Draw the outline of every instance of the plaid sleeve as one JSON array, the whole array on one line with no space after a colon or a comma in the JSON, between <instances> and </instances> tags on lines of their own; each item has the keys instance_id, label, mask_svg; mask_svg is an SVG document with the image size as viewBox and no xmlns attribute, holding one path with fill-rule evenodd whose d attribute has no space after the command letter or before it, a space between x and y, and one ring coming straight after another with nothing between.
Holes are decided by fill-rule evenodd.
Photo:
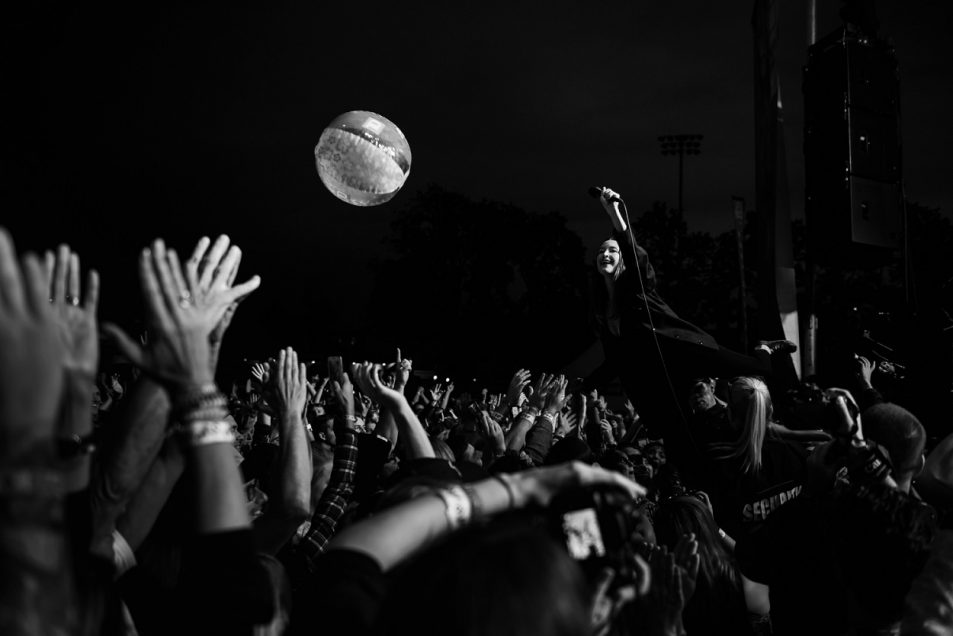
<instances>
[{"instance_id":1,"label":"plaid sleeve","mask_svg":"<svg viewBox=\"0 0 953 636\"><path fill-rule=\"evenodd\" d=\"M297 549L310 566L313 560L322 553L333 535L338 521L343 514L354 489L358 450L356 433L348 431L337 436L337 443L334 455L332 471L328 484L317 505L308 532L298 544Z\"/></svg>"}]
</instances>

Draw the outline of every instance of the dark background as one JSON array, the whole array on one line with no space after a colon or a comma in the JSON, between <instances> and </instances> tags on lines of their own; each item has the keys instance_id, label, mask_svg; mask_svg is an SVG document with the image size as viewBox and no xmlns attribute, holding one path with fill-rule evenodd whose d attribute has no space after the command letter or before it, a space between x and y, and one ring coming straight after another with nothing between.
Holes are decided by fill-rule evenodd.
<instances>
[{"instance_id":1,"label":"dark background","mask_svg":"<svg viewBox=\"0 0 953 636\"><path fill-rule=\"evenodd\" d=\"M289 343L314 358L333 353L382 357L399 345L423 367L493 372L519 365L565 365L589 344L583 269L609 227L601 209L586 193L590 185L607 185L624 194L633 216L677 201L677 160L659 153L659 134L704 133L701 155L685 159L684 232L720 234L732 228L732 195L754 206L753 52L750 2L715 3L699 0L674 3L584 2L383 3L307 3L215 8L144 3L121 7L85 7L54 3L8 9L2 27L4 106L0 220L22 249L44 249L65 240L103 274L102 317L132 327L140 309L134 262L141 247L157 235L187 253L199 235L227 233L244 251L241 279L258 272L264 283L237 314L225 358L262 357ZM947 220L953 207L950 107L953 11L946 1L875 2L883 36L892 39L900 63L904 174L907 197ZM356 108L379 112L399 125L411 143L414 164L406 186L391 202L372 209L347 206L325 190L315 172L313 149L324 126L340 113ZM779 59L793 216L803 217L803 187L801 66L807 61L806 1L781 3ZM818 38L837 28L839 3L819 2ZM671 261L662 271L662 290L673 288L693 263ZM708 316L690 316L718 331L716 314L732 303L705 305ZM672 305L698 311L686 298L702 291L685 284ZM490 273L494 254L504 254L509 270ZM666 233L664 211L645 226Z\"/></svg>"}]
</instances>

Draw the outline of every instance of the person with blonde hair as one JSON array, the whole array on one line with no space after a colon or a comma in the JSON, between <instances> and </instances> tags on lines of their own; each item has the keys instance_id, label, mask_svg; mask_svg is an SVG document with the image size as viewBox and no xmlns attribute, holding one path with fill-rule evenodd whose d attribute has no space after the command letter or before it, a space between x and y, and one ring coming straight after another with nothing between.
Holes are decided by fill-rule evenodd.
<instances>
[{"instance_id":1,"label":"person with blonde hair","mask_svg":"<svg viewBox=\"0 0 953 636\"><path fill-rule=\"evenodd\" d=\"M706 459L706 470L716 520L721 528L734 538L754 532L772 512L799 495L805 478L807 452L802 446L783 439L776 431L777 425L772 422L773 410L770 392L763 379L747 376L732 379L728 389L727 412L728 425L722 428L724 438L707 443L703 449Z\"/></svg>"}]
</instances>

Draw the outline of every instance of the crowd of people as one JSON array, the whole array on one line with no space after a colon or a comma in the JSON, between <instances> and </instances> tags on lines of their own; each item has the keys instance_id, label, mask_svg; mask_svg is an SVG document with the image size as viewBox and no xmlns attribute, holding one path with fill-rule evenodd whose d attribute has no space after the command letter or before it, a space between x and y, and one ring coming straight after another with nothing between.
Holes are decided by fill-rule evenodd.
<instances>
[{"instance_id":1,"label":"crowd of people","mask_svg":"<svg viewBox=\"0 0 953 636\"><path fill-rule=\"evenodd\" d=\"M334 359L309 366L292 346L250 363L228 387L216 384L220 348L234 314L262 282L256 275L238 283L242 252L227 237L201 238L185 261L159 239L141 251L138 266L147 330L135 335L97 318L100 279L65 244L44 255L17 254L8 232L0 233L0 634L581 634L610 635L953 633L953 436L929 441L914 409L887 402L876 389L876 365L861 357L854 387L786 386L772 371L771 358L791 351L787 343L764 342L749 357L727 351L669 309L657 294L647 255L623 236L626 223L607 205L618 235L601 247L595 264L607 292L596 312L610 367L581 382L550 369L522 368L475 393L415 375L410 351L381 352L376 361ZM121 361L100 359L101 337L121 353ZM612 375L622 380L622 400L607 389ZM626 246L633 251L625 280Z\"/></svg>"}]
</instances>

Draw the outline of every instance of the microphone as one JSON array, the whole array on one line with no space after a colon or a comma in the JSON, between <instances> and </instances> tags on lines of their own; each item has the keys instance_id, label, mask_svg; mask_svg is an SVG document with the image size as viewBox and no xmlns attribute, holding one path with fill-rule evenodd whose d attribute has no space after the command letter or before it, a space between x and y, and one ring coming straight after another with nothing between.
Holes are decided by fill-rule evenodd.
<instances>
[{"instance_id":1,"label":"microphone","mask_svg":"<svg viewBox=\"0 0 953 636\"><path fill-rule=\"evenodd\" d=\"M591 186L588 191L593 198L604 198L610 202L621 202L621 197L616 193L609 194L611 190L605 187Z\"/></svg>"}]
</instances>

